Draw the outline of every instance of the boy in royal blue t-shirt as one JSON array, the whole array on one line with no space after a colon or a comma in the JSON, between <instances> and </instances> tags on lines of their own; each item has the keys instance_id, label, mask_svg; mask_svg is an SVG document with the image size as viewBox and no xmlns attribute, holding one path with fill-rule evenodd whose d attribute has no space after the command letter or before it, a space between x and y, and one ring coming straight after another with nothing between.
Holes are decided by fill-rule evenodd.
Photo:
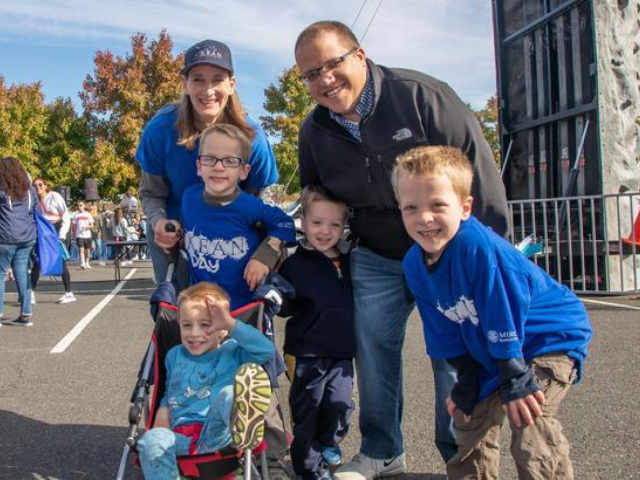
<instances>
[{"instance_id":1,"label":"boy in royal blue t-shirt","mask_svg":"<svg viewBox=\"0 0 640 480\"><path fill-rule=\"evenodd\" d=\"M203 184L191 186L185 192L182 198L181 211L182 225L192 284L201 281L215 282L230 294L233 310L251 302L255 288L274 267L287 244L295 242L295 229L292 219L279 208L267 205L260 199L243 192L237 184L248 177L250 166L247 162L251 149L251 142L237 127L226 124L215 124L202 131L197 167L198 174L203 180ZM256 224L261 224L268 237L262 241Z\"/></svg>"},{"instance_id":2,"label":"boy in royal blue t-shirt","mask_svg":"<svg viewBox=\"0 0 640 480\"><path fill-rule=\"evenodd\" d=\"M573 293L527 259L506 241L471 216L471 186L473 174L468 160L460 150L452 147L428 146L413 149L399 157L392 178L405 226L415 243L404 258L403 265L408 284L415 297L422 318L428 354L435 358L444 358L458 370L458 380L447 402L459 448L458 452L447 464L448 478L497 477L500 457L499 432L506 413L509 417L512 431L512 454L521 478L534 471L539 478L573 478L568 442L555 415L570 385L580 379L582 365L591 335L591 326L583 305Z\"/></svg>"}]
</instances>

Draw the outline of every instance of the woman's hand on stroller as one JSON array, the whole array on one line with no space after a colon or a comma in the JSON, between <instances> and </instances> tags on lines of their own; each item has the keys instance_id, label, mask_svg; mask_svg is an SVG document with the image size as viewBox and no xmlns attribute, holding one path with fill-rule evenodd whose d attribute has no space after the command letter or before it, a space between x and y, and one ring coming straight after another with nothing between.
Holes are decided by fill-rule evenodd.
<instances>
[{"instance_id":1,"label":"woman's hand on stroller","mask_svg":"<svg viewBox=\"0 0 640 480\"><path fill-rule=\"evenodd\" d=\"M210 334L216 331L230 331L234 329L237 321L229 313L229 305L216 300L213 296L208 295L206 301L207 309L211 323L210 329L208 333Z\"/></svg>"},{"instance_id":2,"label":"woman's hand on stroller","mask_svg":"<svg viewBox=\"0 0 640 480\"><path fill-rule=\"evenodd\" d=\"M256 289L269 273L270 270L268 266L259 261L255 259L250 259L245 268L243 277L247 283L250 290L253 291Z\"/></svg>"},{"instance_id":3,"label":"woman's hand on stroller","mask_svg":"<svg viewBox=\"0 0 640 480\"><path fill-rule=\"evenodd\" d=\"M179 222L175 220L159 219L154 226L153 230L154 232L154 242L167 253L179 242L182 234L181 226Z\"/></svg>"}]
</instances>

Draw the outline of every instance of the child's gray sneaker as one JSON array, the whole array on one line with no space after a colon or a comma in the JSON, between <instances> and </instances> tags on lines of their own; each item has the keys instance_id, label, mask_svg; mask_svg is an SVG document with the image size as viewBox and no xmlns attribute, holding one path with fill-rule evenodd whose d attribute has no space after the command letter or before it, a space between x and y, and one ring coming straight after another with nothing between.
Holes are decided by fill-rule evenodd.
<instances>
[{"instance_id":1,"label":"child's gray sneaker","mask_svg":"<svg viewBox=\"0 0 640 480\"><path fill-rule=\"evenodd\" d=\"M334 472L333 477L337 480L372 480L379 477L384 477L398 475L402 473L406 470L406 461L404 453L390 459L375 459L361 453L358 453L353 459Z\"/></svg>"}]
</instances>

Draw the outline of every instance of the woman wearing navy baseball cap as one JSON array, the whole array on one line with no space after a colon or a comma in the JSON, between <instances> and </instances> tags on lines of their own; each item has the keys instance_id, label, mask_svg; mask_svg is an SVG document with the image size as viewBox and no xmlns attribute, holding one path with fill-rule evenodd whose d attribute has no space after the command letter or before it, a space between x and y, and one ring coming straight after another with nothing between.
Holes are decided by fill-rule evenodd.
<instances>
[{"instance_id":1,"label":"woman wearing navy baseball cap","mask_svg":"<svg viewBox=\"0 0 640 480\"><path fill-rule=\"evenodd\" d=\"M237 126L252 139L252 149L249 161L251 168L248 178L241 185L244 190L256 194L266 187L275 183L278 177L274 154L259 123L244 113L236 88L236 81L230 49L226 44L213 40L204 40L189 48L185 53L184 66L181 71L183 95L180 101L167 105L157 112L144 129L135 157L141 166L140 196L148 222L147 237L157 283L165 280L169 259L168 250L175 246L181 235L179 217L182 194L186 188L201 181L197 175L196 165L200 132L210 125L218 123L227 123ZM188 285L188 266L181 258L176 266L176 285L181 289ZM175 232L165 231L167 223L175 224Z\"/></svg>"}]
</instances>

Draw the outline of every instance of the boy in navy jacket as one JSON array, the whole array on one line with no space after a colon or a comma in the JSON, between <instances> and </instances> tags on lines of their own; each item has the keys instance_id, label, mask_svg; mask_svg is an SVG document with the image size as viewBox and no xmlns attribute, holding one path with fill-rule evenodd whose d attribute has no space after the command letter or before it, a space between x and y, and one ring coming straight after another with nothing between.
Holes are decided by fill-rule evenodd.
<instances>
[{"instance_id":1,"label":"boy in navy jacket","mask_svg":"<svg viewBox=\"0 0 640 480\"><path fill-rule=\"evenodd\" d=\"M458 453L446 463L449 478L497 478L500 458L499 433L506 413L509 417L512 433L511 451L520 478L573 479L568 442L555 415L570 385L579 380L591 333L591 325L581 301L569 290L527 259L511 245L472 216L470 191L473 175L469 161L460 149L451 147L427 146L413 149L399 157L392 178L405 226L415 244L403 259L403 266L409 287L414 295L422 318L428 354L436 358L444 358L458 370L458 380L446 404L454 422Z\"/></svg>"},{"instance_id":2,"label":"boy in navy jacket","mask_svg":"<svg viewBox=\"0 0 640 480\"><path fill-rule=\"evenodd\" d=\"M305 479L331 478L327 467L341 464L339 444L347 434L350 416L353 409L352 395L353 385L353 360L355 353L352 294L349 269L348 245L341 239L349 211L346 204L322 188L309 186L304 189L302 200L302 226L305 236L300 242L296 252L284 262L279 272L295 289L295 298L284 302L280 315L284 317L291 316L286 325L284 346L285 358L292 381L290 393L290 405L293 424L293 442L291 446L291 457L295 473Z\"/></svg>"}]
</instances>

